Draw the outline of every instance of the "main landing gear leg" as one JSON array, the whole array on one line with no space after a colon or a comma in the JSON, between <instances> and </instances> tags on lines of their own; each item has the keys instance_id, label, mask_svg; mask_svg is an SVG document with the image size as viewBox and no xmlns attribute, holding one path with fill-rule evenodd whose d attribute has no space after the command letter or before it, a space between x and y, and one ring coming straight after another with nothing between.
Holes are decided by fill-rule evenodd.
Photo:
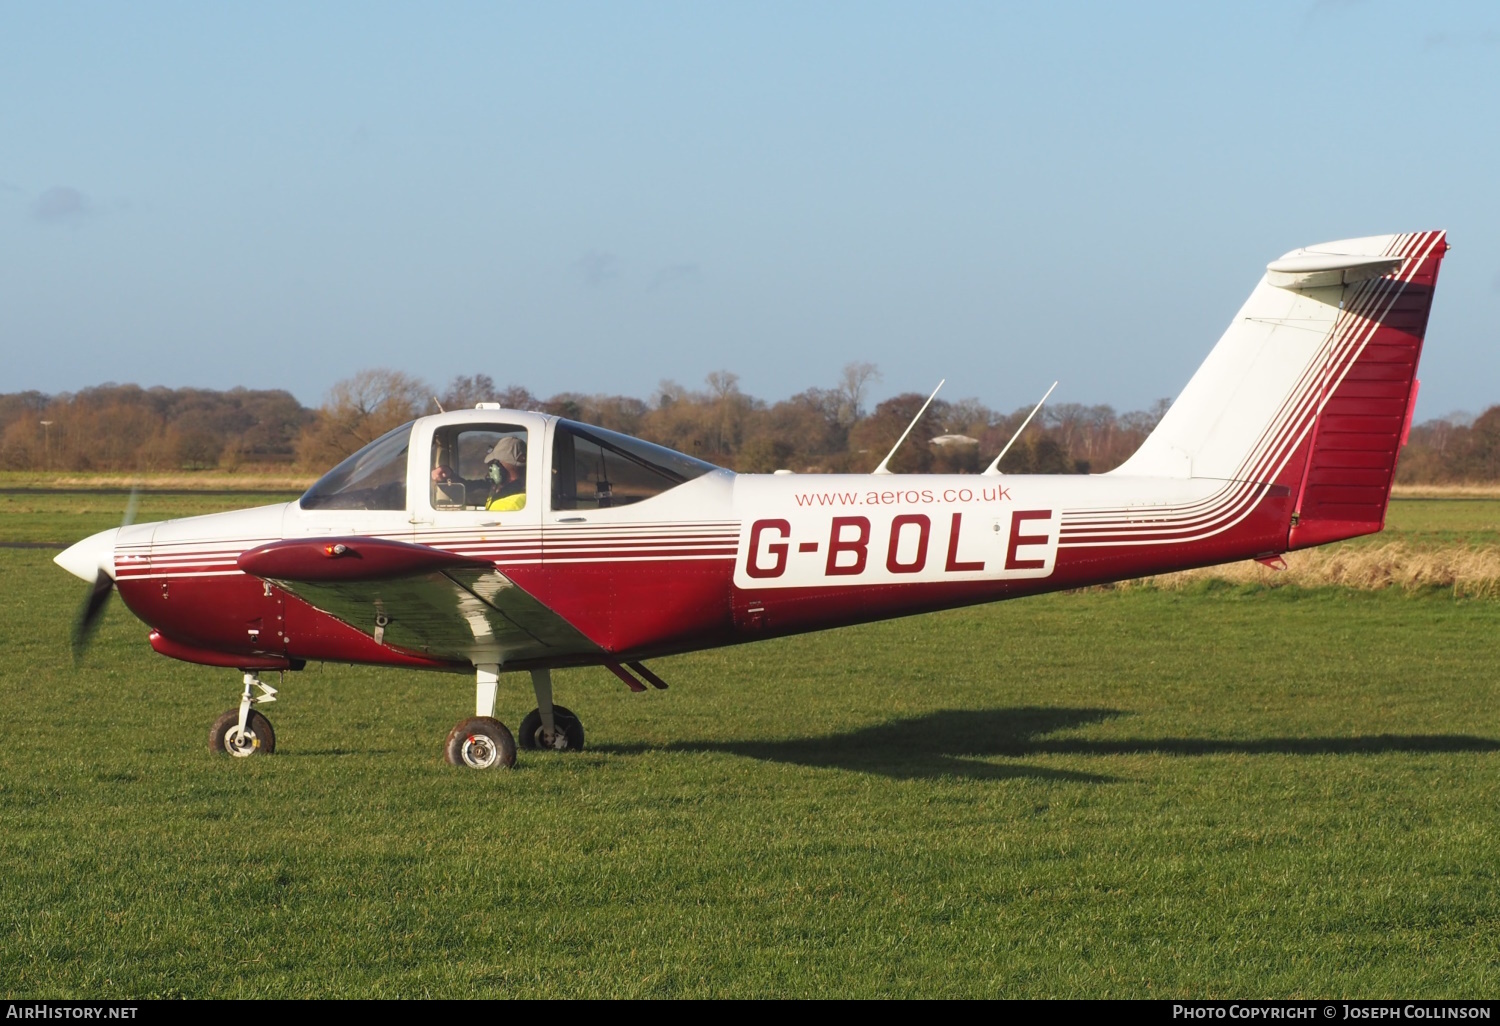
<instances>
[{"instance_id":1,"label":"main landing gear leg","mask_svg":"<svg viewBox=\"0 0 1500 1026\"><path fill-rule=\"evenodd\" d=\"M475 769L510 768L515 763L516 745L510 731L493 715L498 687L499 666L495 664L476 665L476 716L458 723L450 733L445 744L445 758L450 765L465 766Z\"/></svg>"},{"instance_id":2,"label":"main landing gear leg","mask_svg":"<svg viewBox=\"0 0 1500 1026\"><path fill-rule=\"evenodd\" d=\"M276 700L277 690L259 679L258 672L245 672L243 676L244 687L239 707L220 716L211 727L209 738L210 751L225 752L236 757L247 757L258 753L271 754L275 749L275 736L269 720L253 707L257 705L268 704ZM260 689L256 695L252 689Z\"/></svg>"},{"instance_id":3,"label":"main landing gear leg","mask_svg":"<svg viewBox=\"0 0 1500 1026\"><path fill-rule=\"evenodd\" d=\"M555 723L550 669L531 670L531 678L537 702L537 711L544 734L549 738L555 733Z\"/></svg>"},{"instance_id":4,"label":"main landing gear leg","mask_svg":"<svg viewBox=\"0 0 1500 1026\"><path fill-rule=\"evenodd\" d=\"M550 669L535 669L530 672L538 706L523 719L520 729L520 743L523 748L530 750L575 751L584 748L584 733L580 719L570 711L553 703Z\"/></svg>"}]
</instances>

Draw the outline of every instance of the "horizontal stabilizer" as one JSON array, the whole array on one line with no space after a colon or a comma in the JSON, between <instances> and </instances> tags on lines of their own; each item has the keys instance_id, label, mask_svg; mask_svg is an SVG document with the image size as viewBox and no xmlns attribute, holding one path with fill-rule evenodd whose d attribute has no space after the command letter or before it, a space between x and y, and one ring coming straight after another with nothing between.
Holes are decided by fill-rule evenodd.
<instances>
[{"instance_id":1,"label":"horizontal stabilizer","mask_svg":"<svg viewBox=\"0 0 1500 1026\"><path fill-rule=\"evenodd\" d=\"M1398 268L1402 262L1402 257L1317 253L1303 250L1294 252L1267 265L1266 283L1280 288L1299 289L1347 285L1384 275Z\"/></svg>"}]
</instances>

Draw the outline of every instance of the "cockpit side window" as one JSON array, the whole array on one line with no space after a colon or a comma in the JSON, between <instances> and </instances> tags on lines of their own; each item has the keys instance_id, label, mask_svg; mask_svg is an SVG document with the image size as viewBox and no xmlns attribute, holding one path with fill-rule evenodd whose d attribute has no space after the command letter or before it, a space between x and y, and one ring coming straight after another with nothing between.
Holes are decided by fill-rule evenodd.
<instances>
[{"instance_id":1,"label":"cockpit side window","mask_svg":"<svg viewBox=\"0 0 1500 1026\"><path fill-rule=\"evenodd\" d=\"M434 432L431 459L431 500L433 510L472 510L513 511L525 508L528 435L526 428L511 424L462 424L439 428Z\"/></svg>"},{"instance_id":2,"label":"cockpit side window","mask_svg":"<svg viewBox=\"0 0 1500 1026\"><path fill-rule=\"evenodd\" d=\"M325 509L336 510L405 510L409 443L414 422L408 422L379 437L340 463L316 482L301 498L300 507L305 510Z\"/></svg>"},{"instance_id":3,"label":"cockpit side window","mask_svg":"<svg viewBox=\"0 0 1500 1026\"><path fill-rule=\"evenodd\" d=\"M557 510L601 509L632 504L649 498L717 469L714 465L658 445L615 432L563 420L557 423L553 439L552 484L552 509Z\"/></svg>"}]
</instances>

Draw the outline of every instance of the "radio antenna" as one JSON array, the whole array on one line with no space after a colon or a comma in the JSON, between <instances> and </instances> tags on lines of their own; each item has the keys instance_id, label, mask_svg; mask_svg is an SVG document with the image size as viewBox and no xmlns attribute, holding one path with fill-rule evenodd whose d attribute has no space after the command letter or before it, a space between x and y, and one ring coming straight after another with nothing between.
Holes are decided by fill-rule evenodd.
<instances>
[{"instance_id":1,"label":"radio antenna","mask_svg":"<svg viewBox=\"0 0 1500 1026\"><path fill-rule=\"evenodd\" d=\"M1055 381L1028 415L1001 451L983 473L984 476L998 476L1002 473L998 468L1000 462L1057 386L1059 382Z\"/></svg>"},{"instance_id":2,"label":"radio antenna","mask_svg":"<svg viewBox=\"0 0 1500 1026\"><path fill-rule=\"evenodd\" d=\"M922 416L947 379L942 379L887 455L872 473L879 475L888 475L893 472L888 469L888 464Z\"/></svg>"}]
</instances>

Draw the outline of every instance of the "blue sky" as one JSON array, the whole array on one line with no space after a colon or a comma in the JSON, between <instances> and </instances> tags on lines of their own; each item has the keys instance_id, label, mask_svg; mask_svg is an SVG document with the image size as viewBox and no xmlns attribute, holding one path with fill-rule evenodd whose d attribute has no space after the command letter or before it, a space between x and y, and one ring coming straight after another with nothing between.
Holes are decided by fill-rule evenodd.
<instances>
[{"instance_id":1,"label":"blue sky","mask_svg":"<svg viewBox=\"0 0 1500 1026\"><path fill-rule=\"evenodd\" d=\"M4 4L0 23L0 390L69 390L109 380L171 385L287 387L307 403L362 366L394 366L437 382L479 371L545 395L564 390L650 395L663 377L696 387L709 370L731 369L749 392L772 400L834 381L845 362L869 359L884 372L877 394L928 390L943 376L948 399L972 395L1006 409L1031 402L1057 377L1056 400L1139 408L1181 389L1270 260L1296 246L1350 236L1441 227L1452 233L1423 363L1420 418L1500 403L1500 5L1326 0L1247 4L548 3L544 4Z\"/></svg>"}]
</instances>

